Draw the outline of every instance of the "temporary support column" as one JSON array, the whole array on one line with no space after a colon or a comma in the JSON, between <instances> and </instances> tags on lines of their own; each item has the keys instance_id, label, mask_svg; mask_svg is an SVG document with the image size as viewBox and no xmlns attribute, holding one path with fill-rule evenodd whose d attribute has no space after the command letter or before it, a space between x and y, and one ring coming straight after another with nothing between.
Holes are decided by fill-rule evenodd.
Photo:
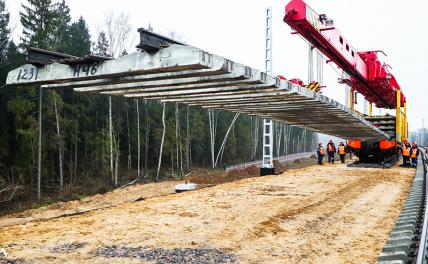
<instances>
[{"instance_id":1,"label":"temporary support column","mask_svg":"<svg viewBox=\"0 0 428 264\"><path fill-rule=\"evenodd\" d=\"M401 91L399 90L397 90L396 97L397 102L396 103L396 139L399 143L400 142L402 141L401 134L402 136L401 130L402 132L401 123Z\"/></svg>"},{"instance_id":2,"label":"temporary support column","mask_svg":"<svg viewBox=\"0 0 428 264\"><path fill-rule=\"evenodd\" d=\"M260 169L260 175L270 175L274 174L273 159L273 133L272 129L273 127L271 119L263 119L263 153L262 166ZM266 21L265 44L265 70L268 75L272 75L272 8L268 7L266 10Z\"/></svg>"}]
</instances>

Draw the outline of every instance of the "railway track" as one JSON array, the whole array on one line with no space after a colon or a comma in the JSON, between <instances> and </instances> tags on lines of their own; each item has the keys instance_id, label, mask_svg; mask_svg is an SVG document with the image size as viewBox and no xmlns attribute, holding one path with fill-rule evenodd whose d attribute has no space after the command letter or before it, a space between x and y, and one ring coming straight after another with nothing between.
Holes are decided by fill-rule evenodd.
<instances>
[{"instance_id":1,"label":"railway track","mask_svg":"<svg viewBox=\"0 0 428 264\"><path fill-rule=\"evenodd\" d=\"M399 156L393 156L387 159L382 162L376 163L369 163L361 162L357 161L353 163L348 165L350 167L370 168L390 168L396 164L399 160Z\"/></svg>"},{"instance_id":2,"label":"railway track","mask_svg":"<svg viewBox=\"0 0 428 264\"><path fill-rule=\"evenodd\" d=\"M410 192L387 242L378 258L377 264L400 264L408 263L423 264L428 263L428 227L427 229L428 222L427 199L426 195L427 185L427 174L428 156L421 150L415 177Z\"/></svg>"}]
</instances>

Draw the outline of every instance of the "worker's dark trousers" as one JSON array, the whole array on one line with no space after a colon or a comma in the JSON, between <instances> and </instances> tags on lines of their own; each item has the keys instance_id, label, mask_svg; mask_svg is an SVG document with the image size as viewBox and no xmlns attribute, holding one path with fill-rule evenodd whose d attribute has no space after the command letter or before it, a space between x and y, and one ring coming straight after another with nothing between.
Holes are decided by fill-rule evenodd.
<instances>
[{"instance_id":1,"label":"worker's dark trousers","mask_svg":"<svg viewBox=\"0 0 428 264\"><path fill-rule=\"evenodd\" d=\"M334 163L334 152L328 152L328 162L330 163Z\"/></svg>"},{"instance_id":2,"label":"worker's dark trousers","mask_svg":"<svg viewBox=\"0 0 428 264\"><path fill-rule=\"evenodd\" d=\"M412 162L412 166L414 167L418 167L417 166L418 161L417 158L411 158Z\"/></svg>"},{"instance_id":3,"label":"worker's dark trousers","mask_svg":"<svg viewBox=\"0 0 428 264\"><path fill-rule=\"evenodd\" d=\"M342 154L338 155L340 156L341 163L345 163L345 155L347 154Z\"/></svg>"},{"instance_id":4,"label":"worker's dark trousers","mask_svg":"<svg viewBox=\"0 0 428 264\"><path fill-rule=\"evenodd\" d=\"M323 156L325 155L318 155L318 164L320 164L321 165L323 160Z\"/></svg>"},{"instance_id":5,"label":"worker's dark trousers","mask_svg":"<svg viewBox=\"0 0 428 264\"><path fill-rule=\"evenodd\" d=\"M410 157L408 156L403 156L403 166L405 167L409 167L410 165Z\"/></svg>"}]
</instances>

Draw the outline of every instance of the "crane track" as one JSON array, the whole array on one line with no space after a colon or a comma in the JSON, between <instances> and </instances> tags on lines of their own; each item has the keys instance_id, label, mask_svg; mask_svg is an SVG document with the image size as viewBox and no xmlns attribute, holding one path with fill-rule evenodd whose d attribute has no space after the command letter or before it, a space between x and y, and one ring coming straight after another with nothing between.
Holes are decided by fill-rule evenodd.
<instances>
[{"instance_id":1,"label":"crane track","mask_svg":"<svg viewBox=\"0 0 428 264\"><path fill-rule=\"evenodd\" d=\"M392 231L381 253L378 258L377 264L399 264L410 263L423 264L428 263L428 248L428 236L427 232L428 218L426 190L427 190L427 174L428 156L420 150L421 154L419 157L416 173L410 192Z\"/></svg>"}]
</instances>

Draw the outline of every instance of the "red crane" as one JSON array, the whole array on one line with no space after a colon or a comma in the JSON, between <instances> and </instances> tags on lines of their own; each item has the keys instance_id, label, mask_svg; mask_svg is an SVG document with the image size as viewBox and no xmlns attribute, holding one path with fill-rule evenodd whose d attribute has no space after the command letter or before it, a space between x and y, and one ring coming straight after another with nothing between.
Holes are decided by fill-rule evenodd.
<instances>
[{"instance_id":1,"label":"red crane","mask_svg":"<svg viewBox=\"0 0 428 264\"><path fill-rule=\"evenodd\" d=\"M374 103L378 108L397 109L397 90L401 89L394 76L388 71L388 65L382 64L377 57L379 51L368 51L358 52L333 25L332 20L328 18L325 14L318 14L305 3L301 0L291 0L285 8L285 14L284 21L289 25L312 45L319 50L350 76L350 79L343 79L342 82L346 83L352 87L352 89L362 94L369 102ZM400 90L401 103L400 107L404 107L406 99Z\"/></svg>"}]
</instances>

